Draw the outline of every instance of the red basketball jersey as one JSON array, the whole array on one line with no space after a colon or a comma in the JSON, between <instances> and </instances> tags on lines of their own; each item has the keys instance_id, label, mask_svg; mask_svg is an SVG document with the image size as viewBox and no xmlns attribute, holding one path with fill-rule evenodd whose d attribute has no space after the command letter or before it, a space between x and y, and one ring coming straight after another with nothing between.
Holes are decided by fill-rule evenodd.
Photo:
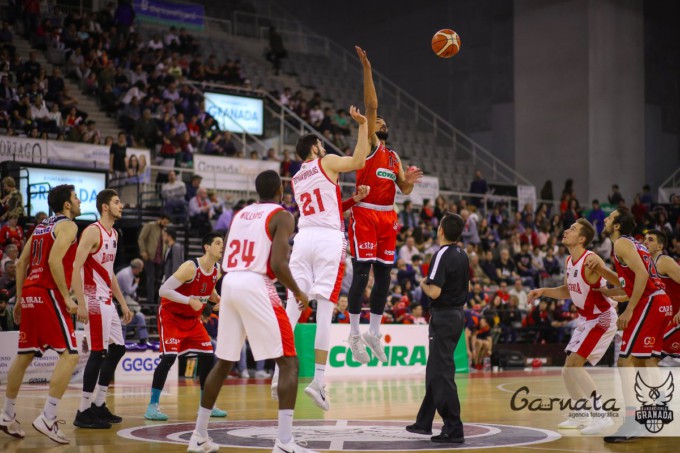
<instances>
[{"instance_id":1,"label":"red basketball jersey","mask_svg":"<svg viewBox=\"0 0 680 453\"><path fill-rule=\"evenodd\" d=\"M643 293L642 297L647 297L660 290L664 290L664 285L658 274L654 260L647 248L641 243L631 237L623 236L618 240L630 240L635 246L639 255L647 269L649 274L649 278ZM616 270L624 290L629 298L632 294L635 280L635 274L628 266L621 263L615 253L612 255Z\"/></svg>"},{"instance_id":2,"label":"red basketball jersey","mask_svg":"<svg viewBox=\"0 0 680 453\"><path fill-rule=\"evenodd\" d=\"M367 158L364 168L356 171L356 186L365 185L370 186L370 191L368 196L361 201L362 203L386 206L394 205L396 192L396 182L400 168L400 163L396 152L386 147L384 144L380 143L372 154Z\"/></svg>"},{"instance_id":3,"label":"red basketball jersey","mask_svg":"<svg viewBox=\"0 0 680 453\"><path fill-rule=\"evenodd\" d=\"M218 277L218 268L216 264L210 274L205 274L199 264L198 259L193 259L196 269L194 277L191 281L183 283L176 291L185 296L199 298L205 303L212 293L216 285ZM195 311L187 304L178 303L162 297L161 302L163 309L176 315L189 318L196 317L200 317L203 309Z\"/></svg>"},{"instance_id":4,"label":"red basketball jersey","mask_svg":"<svg viewBox=\"0 0 680 453\"><path fill-rule=\"evenodd\" d=\"M64 215L50 217L37 226L32 234L31 245L30 262L27 271L27 275L22 288L36 286L48 289L57 290L58 288L55 282L49 266L49 257L56 238L54 234L54 230L59 222L73 221ZM77 240L74 240L64 256L62 261L67 287L70 289L73 270L73 264L77 249Z\"/></svg>"},{"instance_id":5,"label":"red basketball jersey","mask_svg":"<svg viewBox=\"0 0 680 453\"><path fill-rule=\"evenodd\" d=\"M677 314L680 309L680 284L676 283L672 278L666 275L658 274L665 286L665 291L669 297L671 301L673 308L673 315ZM656 260L657 262L664 255L659 255Z\"/></svg>"}]
</instances>

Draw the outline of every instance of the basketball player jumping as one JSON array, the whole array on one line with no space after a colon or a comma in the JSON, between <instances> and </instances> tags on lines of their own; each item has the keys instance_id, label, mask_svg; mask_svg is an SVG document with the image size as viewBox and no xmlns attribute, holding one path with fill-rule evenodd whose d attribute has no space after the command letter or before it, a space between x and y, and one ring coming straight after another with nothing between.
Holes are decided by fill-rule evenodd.
<instances>
[{"instance_id":1,"label":"basketball player jumping","mask_svg":"<svg viewBox=\"0 0 680 453\"><path fill-rule=\"evenodd\" d=\"M352 105L349 113L359 126L357 145L352 156L339 156L326 153L321 141L315 133L301 136L296 145L296 152L303 161L300 170L291 178L296 203L300 208L299 231L295 237L290 263L292 276L306 295L317 300L316 318L317 328L315 338L315 378L305 390L305 394L312 398L316 405L327 411L329 406L324 387L324 375L330 343L330 330L334 308L337 303L344 274L346 245L344 231L343 206L338 178L340 173L349 172L363 168L369 151L366 118ZM290 293L286 309L293 332L301 313ZM277 397L278 374L276 372L272 382L272 397Z\"/></svg>"},{"instance_id":2,"label":"basketball player jumping","mask_svg":"<svg viewBox=\"0 0 680 453\"><path fill-rule=\"evenodd\" d=\"M586 219L580 219L565 231L562 242L570 252L566 262L565 282L562 286L555 288L541 288L530 291L528 298L529 303L540 297L547 297L557 299L571 299L578 310L577 326L565 351L567 355L563 376L570 395L573 399L588 398L596 388L593 379L581 369L588 362L594 367L606 352L617 331L617 315L613 306L615 302L605 297L598 289L605 288L607 282L603 276L587 267L585 263L596 262L603 266L592 266L596 269L604 269L604 264L599 256L586 249L594 237L595 229ZM614 423L609 417L596 418L589 426L585 417L567 419L558 426L563 429L581 428L582 434L598 434ZM604 274L611 279L611 283L618 285L618 280L609 273Z\"/></svg>"},{"instance_id":3,"label":"basketball player jumping","mask_svg":"<svg viewBox=\"0 0 680 453\"><path fill-rule=\"evenodd\" d=\"M184 262L171 277L164 282L159 291L161 299L158 315L158 326L162 351L161 360L156 369L153 377L150 402L144 415L145 419L163 421L168 419L167 415L159 411L159 400L168 374L178 355L193 353L198 355L198 371L200 387L204 389L206 379L214 363L214 353L211 340L201 321L201 315L207 301L217 302L220 298L214 289L219 277L218 261L222 258L224 250L222 236L217 233L208 233L202 240L203 257ZM212 406L210 416L217 417L227 417L227 412Z\"/></svg>"},{"instance_id":4,"label":"basketball player jumping","mask_svg":"<svg viewBox=\"0 0 680 453\"><path fill-rule=\"evenodd\" d=\"M356 185L369 185L371 190L367 197L351 209L349 233L350 251L353 258L353 277L348 296L351 330L349 338L349 344L355 360L362 363L368 363L370 359L365 347L370 348L374 356L383 363L387 361L380 332L380 326L389 291L391 267L395 260L397 230L398 226L394 205L397 185L403 194L410 194L415 184L422 176L422 171L415 167L409 167L405 172L397 153L386 146L388 135L388 125L382 117L377 116L378 100L372 76L371 65L364 50L356 46L357 53L362 63L364 79L364 98L367 122L367 134L370 146L375 148L366 160L365 166L357 171ZM361 300L368 283L371 266L374 274L374 284L370 296L370 329L361 336L360 328Z\"/></svg>"},{"instance_id":5,"label":"basketball player jumping","mask_svg":"<svg viewBox=\"0 0 680 453\"><path fill-rule=\"evenodd\" d=\"M117 252L118 234L113 227L116 220L122 217L123 205L116 191L111 189L105 189L97 194L96 207L101 216L99 221L85 228L80 239L74 264L73 289L78 301L78 320L86 324L86 335L90 343L90 353L83 375L83 391L78 412L73 423L77 428L104 429L110 428L112 423L122 423L122 418L111 413L106 404L106 398L109 385L114 376L116 367L126 351L121 321L112 299L113 295L121 305L124 324L130 323L132 316L114 274L114 264Z\"/></svg>"},{"instance_id":6,"label":"basketball player jumping","mask_svg":"<svg viewBox=\"0 0 680 453\"><path fill-rule=\"evenodd\" d=\"M216 452L219 447L209 438L207 429L210 414L225 379L239 357L247 335L255 360L275 359L280 371L278 390L279 397L278 432L273 451L282 453L303 452L309 451L296 444L292 435L292 427L298 380L298 365L293 332L289 321L273 282L274 277L293 293L296 302L302 307L308 307L308 298L293 279L288 263L289 241L294 231L295 224L293 216L280 205L283 192L281 180L277 172L269 170L258 174L255 183L260 202L246 207L234 217L226 243L226 255L221 266L226 273L222 286L216 355L219 359L207 378L195 429L190 440L188 451L202 453Z\"/></svg>"},{"instance_id":7,"label":"basketball player jumping","mask_svg":"<svg viewBox=\"0 0 680 453\"><path fill-rule=\"evenodd\" d=\"M610 236L613 244L612 258L622 287L602 291L607 295L612 297L624 295L629 299L624 312L619 315L618 325L623 331L620 355L618 362L619 367L639 367L654 366L660 356L664 337L672 317L672 307L656 268L654 260L647 248L631 236L635 228L634 218L630 211L624 208L617 208L605 220L604 233ZM642 425L636 422L633 417L637 402L631 393L634 387L630 374L622 371L621 375L626 403L626 415L624 423L617 432L604 438L605 442L616 443L634 440L643 434ZM586 265L601 274L603 263L592 261Z\"/></svg>"},{"instance_id":8,"label":"basketball player jumping","mask_svg":"<svg viewBox=\"0 0 680 453\"><path fill-rule=\"evenodd\" d=\"M668 328L664 335L664 339L661 354L663 356L670 356L676 358L680 358L680 265L672 258L664 253L667 243L667 236L662 232L658 230L650 230L645 236L644 244L652 255L654 259L659 276L662 280L665 286L665 291L670 299L674 315L673 322L669 323Z\"/></svg>"},{"instance_id":9,"label":"basketball player jumping","mask_svg":"<svg viewBox=\"0 0 680 453\"><path fill-rule=\"evenodd\" d=\"M65 422L57 420L57 407L68 385L78 360L76 337L71 318L78 306L71 300L69 292L77 246L77 225L72 220L80 214L80 202L72 185L60 185L51 189L48 195L48 205L55 214L38 225L24 247L18 262L16 275L17 301L14 311L15 320L20 326L18 352L9 370L3 411L0 415L0 430L19 439L25 438L25 433L16 419L15 404L26 370L35 356L40 356L49 347L59 353L59 359L50 380L48 397L43 410L33 423L35 429L59 444L68 444L69 440L58 427Z\"/></svg>"}]
</instances>

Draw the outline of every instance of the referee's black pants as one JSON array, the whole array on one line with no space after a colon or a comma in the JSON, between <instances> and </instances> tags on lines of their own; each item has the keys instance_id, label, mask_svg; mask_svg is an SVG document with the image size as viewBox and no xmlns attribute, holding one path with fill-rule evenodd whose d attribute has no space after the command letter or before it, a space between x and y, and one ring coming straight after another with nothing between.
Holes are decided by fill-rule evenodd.
<instances>
[{"instance_id":1,"label":"referee's black pants","mask_svg":"<svg viewBox=\"0 0 680 453\"><path fill-rule=\"evenodd\" d=\"M426 369L426 393L417 416L416 425L426 430L431 430L436 410L442 418L444 423L442 432L457 437L463 437L463 426L460 416L460 404L454 379L455 371L455 366L453 358L455 348L464 330L464 313L461 308L447 308L441 309L433 308L429 326L429 354Z\"/></svg>"}]
</instances>

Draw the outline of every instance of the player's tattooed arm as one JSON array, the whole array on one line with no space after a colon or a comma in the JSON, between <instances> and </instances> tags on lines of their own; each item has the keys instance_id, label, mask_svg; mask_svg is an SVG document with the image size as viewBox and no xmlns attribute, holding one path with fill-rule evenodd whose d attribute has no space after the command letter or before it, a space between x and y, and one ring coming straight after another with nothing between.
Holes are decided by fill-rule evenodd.
<instances>
[{"instance_id":1,"label":"player's tattooed arm","mask_svg":"<svg viewBox=\"0 0 680 453\"><path fill-rule=\"evenodd\" d=\"M358 46L354 46L362 65L363 71L364 97L364 104L366 112L366 116L368 125L367 133L367 137L371 146L375 146L380 142L375 134L377 127L376 121L377 117L378 102L377 95L372 75L372 69L370 61L368 60L366 52Z\"/></svg>"}]
</instances>

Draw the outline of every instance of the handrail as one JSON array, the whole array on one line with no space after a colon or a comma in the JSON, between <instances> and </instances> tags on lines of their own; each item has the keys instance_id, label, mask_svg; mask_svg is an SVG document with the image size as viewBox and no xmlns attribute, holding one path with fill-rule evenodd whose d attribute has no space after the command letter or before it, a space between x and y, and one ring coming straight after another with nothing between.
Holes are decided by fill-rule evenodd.
<instances>
[{"instance_id":1,"label":"handrail","mask_svg":"<svg viewBox=\"0 0 680 453\"><path fill-rule=\"evenodd\" d=\"M665 180L659 185L660 188L667 187L678 187L676 184L680 183L680 168L678 168Z\"/></svg>"}]
</instances>

